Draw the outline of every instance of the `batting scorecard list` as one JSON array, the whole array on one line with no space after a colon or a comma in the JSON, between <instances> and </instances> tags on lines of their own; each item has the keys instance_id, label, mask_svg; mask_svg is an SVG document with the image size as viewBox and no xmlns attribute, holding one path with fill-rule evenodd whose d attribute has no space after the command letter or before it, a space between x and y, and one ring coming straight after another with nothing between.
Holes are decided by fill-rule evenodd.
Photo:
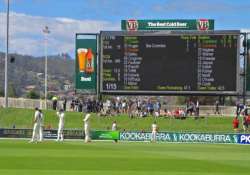
<instances>
[{"instance_id":1,"label":"batting scorecard list","mask_svg":"<svg viewBox=\"0 0 250 175\"><path fill-rule=\"evenodd\" d=\"M235 92L237 89L237 70L238 46L239 34L235 33L231 34L226 33L212 34L193 33L183 34L155 34L151 32L135 32L131 33L127 32L101 32L101 91L110 93L115 92L122 93L128 92L167 93L175 92L177 93L190 92L190 93L197 92L203 93L220 92Z\"/></svg>"}]
</instances>

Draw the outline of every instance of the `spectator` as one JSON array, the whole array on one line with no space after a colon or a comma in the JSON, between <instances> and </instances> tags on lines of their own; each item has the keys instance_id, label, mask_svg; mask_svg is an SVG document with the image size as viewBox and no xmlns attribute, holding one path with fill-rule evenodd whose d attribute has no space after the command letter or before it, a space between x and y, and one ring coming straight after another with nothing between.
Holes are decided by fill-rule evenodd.
<instances>
[{"instance_id":1,"label":"spectator","mask_svg":"<svg viewBox=\"0 0 250 175\"><path fill-rule=\"evenodd\" d=\"M196 104L196 116L199 117L199 101L197 99Z\"/></svg>"},{"instance_id":2,"label":"spectator","mask_svg":"<svg viewBox=\"0 0 250 175\"><path fill-rule=\"evenodd\" d=\"M181 119L185 119L185 112L182 108L181 110L180 108L179 113Z\"/></svg>"},{"instance_id":3,"label":"spectator","mask_svg":"<svg viewBox=\"0 0 250 175\"><path fill-rule=\"evenodd\" d=\"M80 104L79 99L75 99L74 108L75 106L74 111L78 111L79 109L79 102Z\"/></svg>"},{"instance_id":4,"label":"spectator","mask_svg":"<svg viewBox=\"0 0 250 175\"><path fill-rule=\"evenodd\" d=\"M166 115L169 117L173 116L172 112L169 110L165 109Z\"/></svg>"},{"instance_id":5,"label":"spectator","mask_svg":"<svg viewBox=\"0 0 250 175\"><path fill-rule=\"evenodd\" d=\"M53 110L56 110L57 108L57 100L58 100L56 96L55 95L52 99L52 104Z\"/></svg>"},{"instance_id":6,"label":"spectator","mask_svg":"<svg viewBox=\"0 0 250 175\"><path fill-rule=\"evenodd\" d=\"M98 112L98 102L95 100L93 100L93 110L92 111L96 113Z\"/></svg>"},{"instance_id":7,"label":"spectator","mask_svg":"<svg viewBox=\"0 0 250 175\"><path fill-rule=\"evenodd\" d=\"M152 102L149 101L147 105L148 113L150 113L150 115L153 115L154 109Z\"/></svg>"},{"instance_id":8,"label":"spectator","mask_svg":"<svg viewBox=\"0 0 250 175\"><path fill-rule=\"evenodd\" d=\"M66 111L66 107L67 101L66 96L63 101L63 110Z\"/></svg>"},{"instance_id":9,"label":"spectator","mask_svg":"<svg viewBox=\"0 0 250 175\"><path fill-rule=\"evenodd\" d=\"M248 123L247 116L244 116L243 119L242 123L243 125L243 130L246 132L248 129Z\"/></svg>"},{"instance_id":10,"label":"spectator","mask_svg":"<svg viewBox=\"0 0 250 175\"><path fill-rule=\"evenodd\" d=\"M237 103L236 108L236 115L242 114L241 113L244 109L245 105L241 103Z\"/></svg>"},{"instance_id":11,"label":"spectator","mask_svg":"<svg viewBox=\"0 0 250 175\"><path fill-rule=\"evenodd\" d=\"M98 101L98 112L102 111L103 109L103 102L102 101Z\"/></svg>"},{"instance_id":12,"label":"spectator","mask_svg":"<svg viewBox=\"0 0 250 175\"><path fill-rule=\"evenodd\" d=\"M73 99L70 105L70 108L73 112L75 108L75 100Z\"/></svg>"},{"instance_id":13,"label":"spectator","mask_svg":"<svg viewBox=\"0 0 250 175\"><path fill-rule=\"evenodd\" d=\"M154 115L156 116L154 117L159 117L160 115L161 114L157 111L155 111Z\"/></svg>"},{"instance_id":14,"label":"spectator","mask_svg":"<svg viewBox=\"0 0 250 175\"><path fill-rule=\"evenodd\" d=\"M174 117L176 118L180 118L180 112L179 114L180 111L178 107L174 112Z\"/></svg>"},{"instance_id":15,"label":"spectator","mask_svg":"<svg viewBox=\"0 0 250 175\"><path fill-rule=\"evenodd\" d=\"M134 116L133 109L134 111L133 102L132 100L129 100L128 104L128 108L127 113L128 111L129 118L133 118Z\"/></svg>"},{"instance_id":16,"label":"spectator","mask_svg":"<svg viewBox=\"0 0 250 175\"><path fill-rule=\"evenodd\" d=\"M193 113L194 111L195 113L195 104L191 101L190 101L187 106L186 114L189 115L187 114L192 115Z\"/></svg>"},{"instance_id":17,"label":"spectator","mask_svg":"<svg viewBox=\"0 0 250 175\"><path fill-rule=\"evenodd\" d=\"M137 109L139 113L141 112L142 108L142 104L140 100L137 100L136 104L137 102Z\"/></svg>"},{"instance_id":18,"label":"spectator","mask_svg":"<svg viewBox=\"0 0 250 175\"><path fill-rule=\"evenodd\" d=\"M220 101L216 100L215 105L215 114L220 114L219 106L219 102Z\"/></svg>"},{"instance_id":19,"label":"spectator","mask_svg":"<svg viewBox=\"0 0 250 175\"><path fill-rule=\"evenodd\" d=\"M122 105L122 111L123 113L127 113L127 104L125 100L123 100Z\"/></svg>"},{"instance_id":20,"label":"spectator","mask_svg":"<svg viewBox=\"0 0 250 175\"><path fill-rule=\"evenodd\" d=\"M114 103L114 108L116 112L116 114L119 114L119 101L117 99Z\"/></svg>"},{"instance_id":21,"label":"spectator","mask_svg":"<svg viewBox=\"0 0 250 175\"><path fill-rule=\"evenodd\" d=\"M78 108L78 112L82 112L83 110L83 104L80 100L79 103Z\"/></svg>"},{"instance_id":22,"label":"spectator","mask_svg":"<svg viewBox=\"0 0 250 175\"><path fill-rule=\"evenodd\" d=\"M239 120L237 116L233 119L233 127L234 131L239 131Z\"/></svg>"},{"instance_id":23,"label":"spectator","mask_svg":"<svg viewBox=\"0 0 250 175\"><path fill-rule=\"evenodd\" d=\"M158 100L155 105L155 110L159 113L160 113L161 105L161 104Z\"/></svg>"},{"instance_id":24,"label":"spectator","mask_svg":"<svg viewBox=\"0 0 250 175\"><path fill-rule=\"evenodd\" d=\"M244 105L243 114L243 115L247 116L248 114L248 110L247 105Z\"/></svg>"},{"instance_id":25,"label":"spectator","mask_svg":"<svg viewBox=\"0 0 250 175\"><path fill-rule=\"evenodd\" d=\"M240 115L238 113L240 104L239 99L237 100L235 106L236 104L236 115Z\"/></svg>"}]
</instances>

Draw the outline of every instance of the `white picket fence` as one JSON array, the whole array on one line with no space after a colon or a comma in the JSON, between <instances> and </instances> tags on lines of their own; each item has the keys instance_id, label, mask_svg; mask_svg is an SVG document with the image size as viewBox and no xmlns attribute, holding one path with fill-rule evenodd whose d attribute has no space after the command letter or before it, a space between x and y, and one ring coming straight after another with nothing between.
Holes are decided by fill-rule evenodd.
<instances>
[{"instance_id":1,"label":"white picket fence","mask_svg":"<svg viewBox=\"0 0 250 175\"><path fill-rule=\"evenodd\" d=\"M236 111L236 107L232 106L219 106L219 109L220 115L230 116L234 116ZM216 106L204 105L199 107L199 111L200 115L205 115L209 116L210 115L214 115L216 110L215 107ZM180 108L185 110L186 108L186 106L178 106L173 105L169 106L166 106L167 109L171 111L175 109Z\"/></svg>"},{"instance_id":2,"label":"white picket fence","mask_svg":"<svg viewBox=\"0 0 250 175\"><path fill-rule=\"evenodd\" d=\"M18 108L27 108L31 109L37 107L41 109L44 109L45 107L45 100L39 99L33 99L17 98L8 98L8 105L9 107ZM0 97L0 107L4 107L5 102L3 97ZM52 108L52 103L49 99L47 102L48 108Z\"/></svg>"}]
</instances>

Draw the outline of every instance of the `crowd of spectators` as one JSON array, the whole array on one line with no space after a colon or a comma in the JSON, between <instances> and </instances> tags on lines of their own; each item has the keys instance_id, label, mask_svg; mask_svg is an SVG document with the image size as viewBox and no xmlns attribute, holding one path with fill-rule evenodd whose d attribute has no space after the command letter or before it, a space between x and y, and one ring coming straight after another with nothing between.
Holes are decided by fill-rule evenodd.
<instances>
[{"instance_id":1,"label":"crowd of spectators","mask_svg":"<svg viewBox=\"0 0 250 175\"><path fill-rule=\"evenodd\" d=\"M53 103L52 106L54 110L59 109L64 109L66 112L66 107L69 103L69 110L79 112L92 112L104 117L115 116L122 114L127 114L130 118L141 117L141 118L150 116L157 117L172 117L178 119L184 119L189 116L193 116L197 119L199 116L199 101L188 100L185 107L178 107L174 109L167 109L166 105L162 105L160 100L150 99L131 99L116 97L118 98L112 98L102 101L94 99L74 98L68 103L66 98L60 100L59 104L57 98L52 99ZM248 114L248 110L247 106L242 104L243 103L236 102L236 116L233 120L233 128L235 131L239 131L240 120L238 119L242 118L242 122L243 130L246 131L248 130L248 126L250 123L250 117ZM219 105L219 101L215 102L214 114L221 114Z\"/></svg>"},{"instance_id":2,"label":"crowd of spectators","mask_svg":"<svg viewBox=\"0 0 250 175\"><path fill-rule=\"evenodd\" d=\"M70 101L70 110L80 112L91 112L96 113L100 116L113 116L123 114L127 114L130 118L139 117L145 117L149 116L160 117L160 116L167 117L172 117L177 118L184 119L188 116L192 115L195 116L199 116L199 102L188 101L186 107L181 107L173 109L167 109L166 105L163 106L161 100L143 99L124 99L117 97L118 98L113 98L101 101L94 99L85 99L75 98ZM65 106L66 102L65 99L61 106Z\"/></svg>"},{"instance_id":3,"label":"crowd of spectators","mask_svg":"<svg viewBox=\"0 0 250 175\"><path fill-rule=\"evenodd\" d=\"M92 100L88 99L86 100L75 98L77 99L73 99L70 104L70 109L71 111L84 112L92 112L96 113L100 112L103 107L103 103L100 101L96 100Z\"/></svg>"}]
</instances>

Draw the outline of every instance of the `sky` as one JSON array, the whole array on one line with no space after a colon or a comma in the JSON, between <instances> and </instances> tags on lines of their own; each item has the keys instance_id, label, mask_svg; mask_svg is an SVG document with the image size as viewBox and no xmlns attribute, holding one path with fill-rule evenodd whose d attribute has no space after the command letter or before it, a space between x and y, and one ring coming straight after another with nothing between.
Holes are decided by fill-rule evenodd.
<instances>
[{"instance_id":1,"label":"sky","mask_svg":"<svg viewBox=\"0 0 250 175\"><path fill-rule=\"evenodd\" d=\"M237 30L250 31L250 0L161 0L10 0L10 40L9 49L11 53L19 53L25 55L44 56L44 37L42 31L43 27L48 25L50 32L48 39L48 54L69 53L73 58L75 45L75 33L98 33L102 30L121 30L120 24L122 19L211 19L215 19L215 30ZM6 0L0 0L0 51L5 51L6 45Z\"/></svg>"}]
</instances>

